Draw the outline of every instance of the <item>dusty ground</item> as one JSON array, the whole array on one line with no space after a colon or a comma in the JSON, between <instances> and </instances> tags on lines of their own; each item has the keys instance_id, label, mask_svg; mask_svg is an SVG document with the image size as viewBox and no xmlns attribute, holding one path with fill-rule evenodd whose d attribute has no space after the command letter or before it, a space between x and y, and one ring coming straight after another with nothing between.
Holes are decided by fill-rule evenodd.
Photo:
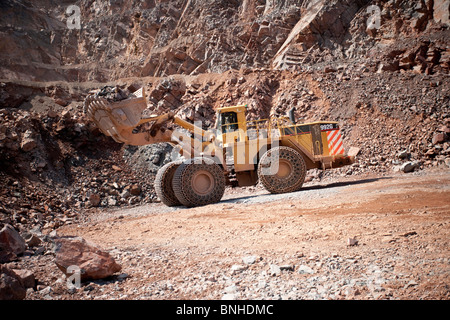
<instances>
[{"instance_id":1,"label":"dusty ground","mask_svg":"<svg viewBox=\"0 0 450 320\"><path fill-rule=\"evenodd\" d=\"M42 267L36 273L42 291L28 291L26 299L304 299L450 299L449 239L450 207L450 171L447 169L379 177L375 176L343 177L319 183L308 183L301 192L279 195L271 195L258 188L229 189L221 203L198 208L169 208L156 203L124 210L109 211L93 214L82 224L61 227L58 231L58 235L79 235L108 250L122 265L122 273L110 279L84 283L80 290L68 290L63 277L51 261L52 255L40 256L29 263ZM349 245L348 238L357 239L357 245Z\"/></svg>"}]
</instances>

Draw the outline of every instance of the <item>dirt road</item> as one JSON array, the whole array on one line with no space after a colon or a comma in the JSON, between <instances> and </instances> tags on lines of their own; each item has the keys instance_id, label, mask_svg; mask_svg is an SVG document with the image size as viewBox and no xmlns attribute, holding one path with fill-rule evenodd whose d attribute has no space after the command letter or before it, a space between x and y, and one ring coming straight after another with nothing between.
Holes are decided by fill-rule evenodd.
<instances>
[{"instance_id":1,"label":"dirt road","mask_svg":"<svg viewBox=\"0 0 450 320\"><path fill-rule=\"evenodd\" d=\"M197 208L168 208L161 204L153 204L130 209L102 212L92 216L85 224L62 227L57 234L82 236L108 250L123 265L122 274L113 280L96 281L85 285L85 289L71 294L70 299L332 299L450 299L450 259L449 250L450 228L450 170L442 170L380 177L373 176L337 179L305 186L301 192L273 196L258 187L229 189L221 203ZM64 298L64 289L54 291Z\"/></svg>"}]
</instances>

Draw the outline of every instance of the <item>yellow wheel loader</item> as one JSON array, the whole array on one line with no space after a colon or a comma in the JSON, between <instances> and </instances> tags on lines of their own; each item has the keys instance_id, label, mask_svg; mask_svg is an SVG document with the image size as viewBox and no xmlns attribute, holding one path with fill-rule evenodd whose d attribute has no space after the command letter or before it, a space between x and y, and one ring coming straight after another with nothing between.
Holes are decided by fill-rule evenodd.
<instances>
[{"instance_id":1,"label":"yellow wheel loader","mask_svg":"<svg viewBox=\"0 0 450 320\"><path fill-rule=\"evenodd\" d=\"M180 158L161 167L156 176L154 185L157 195L163 203L169 206L183 206L193 207L220 202L227 184L236 184L241 187L255 185L259 180L270 193L282 193L298 191L303 185L307 170L313 168L328 169L340 167L354 163L356 154L350 155L345 152L338 122L317 122L297 124L291 111L288 117L246 121L246 105L226 107L217 109L216 126L213 130L203 130L201 124L188 122L176 116L171 111L165 114L142 117L142 113L147 107L145 94L142 87L129 98L118 102L110 102L104 98L91 95L86 98L84 107L87 115L105 135L110 136L118 142L137 146L164 142L172 144Z\"/></svg>"}]
</instances>

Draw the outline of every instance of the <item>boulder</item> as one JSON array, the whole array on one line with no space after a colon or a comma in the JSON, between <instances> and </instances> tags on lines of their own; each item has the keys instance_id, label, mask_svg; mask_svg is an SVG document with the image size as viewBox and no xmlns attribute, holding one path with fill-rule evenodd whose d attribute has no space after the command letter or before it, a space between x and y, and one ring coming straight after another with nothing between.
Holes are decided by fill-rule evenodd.
<instances>
[{"instance_id":1,"label":"boulder","mask_svg":"<svg viewBox=\"0 0 450 320\"><path fill-rule=\"evenodd\" d=\"M440 131L447 134L450 134L450 127L446 126L442 126L439 130Z\"/></svg>"},{"instance_id":2,"label":"boulder","mask_svg":"<svg viewBox=\"0 0 450 320\"><path fill-rule=\"evenodd\" d=\"M360 151L360 148L356 147L350 147L349 151L348 152L348 156L355 157L357 156Z\"/></svg>"},{"instance_id":3,"label":"boulder","mask_svg":"<svg viewBox=\"0 0 450 320\"><path fill-rule=\"evenodd\" d=\"M412 172L417 168L419 168L420 164L417 162L407 162L403 164L402 164L399 169L403 172L406 173Z\"/></svg>"},{"instance_id":4,"label":"boulder","mask_svg":"<svg viewBox=\"0 0 450 320\"><path fill-rule=\"evenodd\" d=\"M379 69L379 73L382 71L397 71L400 69L400 65L398 60L393 60L395 61L388 61L381 64L380 63Z\"/></svg>"},{"instance_id":5,"label":"boulder","mask_svg":"<svg viewBox=\"0 0 450 320\"><path fill-rule=\"evenodd\" d=\"M0 265L0 300L23 300L26 295L26 289L21 280L19 276L14 272L6 267L7 266Z\"/></svg>"},{"instance_id":6,"label":"boulder","mask_svg":"<svg viewBox=\"0 0 450 320\"><path fill-rule=\"evenodd\" d=\"M3 228L0 231L0 256L3 262L6 262L12 259L16 255L20 255L25 251L26 247L25 241L15 229L9 224L5 224Z\"/></svg>"},{"instance_id":7,"label":"boulder","mask_svg":"<svg viewBox=\"0 0 450 320\"><path fill-rule=\"evenodd\" d=\"M298 272L301 274L314 274L315 272L312 268L306 265L300 265L298 269Z\"/></svg>"},{"instance_id":8,"label":"boulder","mask_svg":"<svg viewBox=\"0 0 450 320\"><path fill-rule=\"evenodd\" d=\"M96 245L88 242L84 239L80 237L60 237L55 239L56 246L55 263L62 272L68 276L71 275L69 267L77 266L81 271L81 281L89 279L100 279L108 277L121 270L121 266L110 256L108 252L102 250Z\"/></svg>"},{"instance_id":9,"label":"boulder","mask_svg":"<svg viewBox=\"0 0 450 320\"><path fill-rule=\"evenodd\" d=\"M400 151L397 156L398 156L399 159L408 159L412 156L411 155L408 151L404 150L402 151Z\"/></svg>"},{"instance_id":10,"label":"boulder","mask_svg":"<svg viewBox=\"0 0 450 320\"><path fill-rule=\"evenodd\" d=\"M89 204L94 207L96 207L100 204L100 200L101 200L99 195L94 193L89 196Z\"/></svg>"},{"instance_id":11,"label":"boulder","mask_svg":"<svg viewBox=\"0 0 450 320\"><path fill-rule=\"evenodd\" d=\"M13 253L10 251L4 250L4 249L1 243L0 244L0 263L5 263L16 260L17 258L17 256Z\"/></svg>"},{"instance_id":12,"label":"boulder","mask_svg":"<svg viewBox=\"0 0 450 320\"><path fill-rule=\"evenodd\" d=\"M257 260L258 257L256 256L247 256L242 258L243 263L247 264L248 265L254 264Z\"/></svg>"},{"instance_id":13,"label":"boulder","mask_svg":"<svg viewBox=\"0 0 450 320\"><path fill-rule=\"evenodd\" d=\"M265 38L266 36L270 35L271 31L270 30L270 26L262 25L261 25L258 31L258 33L257 35L260 40Z\"/></svg>"},{"instance_id":14,"label":"boulder","mask_svg":"<svg viewBox=\"0 0 450 320\"><path fill-rule=\"evenodd\" d=\"M12 271L15 273L22 283L25 288L34 288L36 283L35 277L32 271L21 269L13 269Z\"/></svg>"},{"instance_id":15,"label":"boulder","mask_svg":"<svg viewBox=\"0 0 450 320\"><path fill-rule=\"evenodd\" d=\"M36 235L32 233L27 233L24 235L24 239L26 243L29 248L34 247L35 247L39 246L42 242L42 240Z\"/></svg>"},{"instance_id":16,"label":"boulder","mask_svg":"<svg viewBox=\"0 0 450 320\"><path fill-rule=\"evenodd\" d=\"M442 133L438 133L433 136L432 141L433 144L436 144L444 142L446 140L445 133L441 132Z\"/></svg>"},{"instance_id":17,"label":"boulder","mask_svg":"<svg viewBox=\"0 0 450 320\"><path fill-rule=\"evenodd\" d=\"M47 116L51 118L55 118L58 117L59 114L55 111L52 109L51 109L47 112Z\"/></svg>"},{"instance_id":18,"label":"boulder","mask_svg":"<svg viewBox=\"0 0 450 320\"><path fill-rule=\"evenodd\" d=\"M281 274L281 270L279 266L274 264L271 264L269 270L269 274L272 276L279 276Z\"/></svg>"},{"instance_id":19,"label":"boulder","mask_svg":"<svg viewBox=\"0 0 450 320\"><path fill-rule=\"evenodd\" d=\"M444 161L445 165L450 168L450 158L446 158Z\"/></svg>"},{"instance_id":20,"label":"boulder","mask_svg":"<svg viewBox=\"0 0 450 320\"><path fill-rule=\"evenodd\" d=\"M141 189L139 185L132 185L130 188L130 193L133 195L139 195L141 193Z\"/></svg>"},{"instance_id":21,"label":"boulder","mask_svg":"<svg viewBox=\"0 0 450 320\"><path fill-rule=\"evenodd\" d=\"M232 265L231 269L232 273L232 274L236 274L243 271L247 269L249 267L242 265Z\"/></svg>"},{"instance_id":22,"label":"boulder","mask_svg":"<svg viewBox=\"0 0 450 320\"><path fill-rule=\"evenodd\" d=\"M352 237L354 238L348 238L347 242L348 246L354 246L358 245L358 239L357 241L356 237Z\"/></svg>"}]
</instances>

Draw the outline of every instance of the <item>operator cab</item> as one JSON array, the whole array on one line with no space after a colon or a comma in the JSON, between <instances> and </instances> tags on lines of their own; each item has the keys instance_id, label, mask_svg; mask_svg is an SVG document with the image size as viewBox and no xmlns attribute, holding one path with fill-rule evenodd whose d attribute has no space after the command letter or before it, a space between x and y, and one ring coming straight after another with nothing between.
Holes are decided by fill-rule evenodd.
<instances>
[{"instance_id":1,"label":"operator cab","mask_svg":"<svg viewBox=\"0 0 450 320\"><path fill-rule=\"evenodd\" d=\"M239 106L226 107L218 109L217 114L217 120L216 124L217 136L223 143L232 143L236 141L245 141L245 131L246 126L245 113L246 106L245 105Z\"/></svg>"}]
</instances>

